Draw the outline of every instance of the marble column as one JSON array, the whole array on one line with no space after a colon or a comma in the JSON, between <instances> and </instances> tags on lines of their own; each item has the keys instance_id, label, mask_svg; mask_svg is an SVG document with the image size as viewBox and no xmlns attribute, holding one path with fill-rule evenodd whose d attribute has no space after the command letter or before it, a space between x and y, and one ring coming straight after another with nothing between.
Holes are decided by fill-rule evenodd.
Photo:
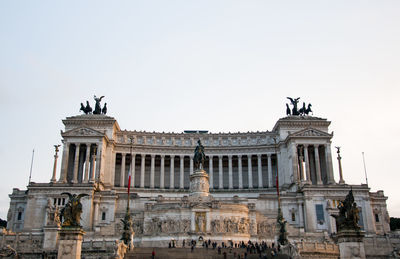
<instances>
[{"instance_id":1,"label":"marble column","mask_svg":"<svg viewBox=\"0 0 400 259\"><path fill-rule=\"evenodd\" d=\"M228 166L229 172L228 170L229 178L229 189L233 189L233 179L232 164L232 155L228 155Z\"/></svg>"},{"instance_id":2,"label":"marble column","mask_svg":"<svg viewBox=\"0 0 400 259\"><path fill-rule=\"evenodd\" d=\"M64 141L63 150L62 160L60 177L59 181L63 183L66 183L67 181L68 163L69 154L69 150L70 144L65 142Z\"/></svg>"},{"instance_id":3,"label":"marble column","mask_svg":"<svg viewBox=\"0 0 400 259\"><path fill-rule=\"evenodd\" d=\"M268 187L271 188L273 187L272 169L272 165L271 154L269 153L267 154L268 162Z\"/></svg>"},{"instance_id":4,"label":"marble column","mask_svg":"<svg viewBox=\"0 0 400 259\"><path fill-rule=\"evenodd\" d=\"M161 159L160 172L160 188L163 189L164 187L164 183L165 167L165 155L161 155Z\"/></svg>"},{"instance_id":5,"label":"marble column","mask_svg":"<svg viewBox=\"0 0 400 259\"><path fill-rule=\"evenodd\" d=\"M304 164L303 166L304 159L304 155L303 156L302 152L304 153L304 146L300 146L299 149L300 147L300 152L298 158L299 171L300 181L303 182L304 180Z\"/></svg>"},{"instance_id":6,"label":"marble column","mask_svg":"<svg viewBox=\"0 0 400 259\"><path fill-rule=\"evenodd\" d=\"M77 183L78 181L78 168L79 162L80 148L80 144L76 144L75 155L74 161L73 178L72 183Z\"/></svg>"},{"instance_id":7,"label":"marble column","mask_svg":"<svg viewBox=\"0 0 400 259\"><path fill-rule=\"evenodd\" d=\"M175 188L174 185L174 157L176 156L172 155L171 154L170 161L170 186L169 184L170 189L174 189Z\"/></svg>"},{"instance_id":8,"label":"marble column","mask_svg":"<svg viewBox=\"0 0 400 259\"><path fill-rule=\"evenodd\" d=\"M190 175L192 175L194 171L193 167L194 168L193 162L194 163L193 159L195 157L192 155L190 155Z\"/></svg>"},{"instance_id":9,"label":"marble column","mask_svg":"<svg viewBox=\"0 0 400 259\"><path fill-rule=\"evenodd\" d=\"M122 155L121 167L120 176L120 187L124 187L125 185L125 181L126 165L126 153L122 153L121 155Z\"/></svg>"},{"instance_id":10,"label":"marble column","mask_svg":"<svg viewBox=\"0 0 400 259\"><path fill-rule=\"evenodd\" d=\"M181 155L180 158L180 189L184 189L184 155Z\"/></svg>"},{"instance_id":11,"label":"marble column","mask_svg":"<svg viewBox=\"0 0 400 259\"><path fill-rule=\"evenodd\" d=\"M299 223L299 227L302 227L300 228L304 227L304 223L303 212L302 203L298 203L298 207Z\"/></svg>"},{"instance_id":12,"label":"marble column","mask_svg":"<svg viewBox=\"0 0 400 259\"><path fill-rule=\"evenodd\" d=\"M213 189L213 156L209 156L209 178L210 176L209 181L209 188L212 189Z\"/></svg>"},{"instance_id":13,"label":"marble column","mask_svg":"<svg viewBox=\"0 0 400 259\"><path fill-rule=\"evenodd\" d=\"M103 180L101 178L101 164L102 144L99 144L97 149L96 160L97 161L96 164L96 174L95 176L98 181L99 181Z\"/></svg>"},{"instance_id":14,"label":"marble column","mask_svg":"<svg viewBox=\"0 0 400 259\"><path fill-rule=\"evenodd\" d=\"M291 146L292 159L292 163L293 181L294 183L298 183L299 181L299 175L298 164L297 149L297 145L294 143L292 143Z\"/></svg>"},{"instance_id":15,"label":"marble column","mask_svg":"<svg viewBox=\"0 0 400 259\"><path fill-rule=\"evenodd\" d=\"M248 189L253 188L252 170L252 155L248 155Z\"/></svg>"},{"instance_id":16,"label":"marble column","mask_svg":"<svg viewBox=\"0 0 400 259\"><path fill-rule=\"evenodd\" d=\"M150 178L150 188L154 188L155 184L154 185L155 171L155 156L153 153L151 156L151 163Z\"/></svg>"},{"instance_id":17,"label":"marble column","mask_svg":"<svg viewBox=\"0 0 400 259\"><path fill-rule=\"evenodd\" d=\"M261 154L257 154L258 168L258 188L262 188L263 187L262 178L262 167Z\"/></svg>"},{"instance_id":18,"label":"marble column","mask_svg":"<svg viewBox=\"0 0 400 259\"><path fill-rule=\"evenodd\" d=\"M327 170L328 184L332 184L335 183L333 172L333 165L332 160L331 147L330 143L326 144L325 145L325 149L326 161L327 165L326 166Z\"/></svg>"},{"instance_id":19,"label":"marble column","mask_svg":"<svg viewBox=\"0 0 400 259\"><path fill-rule=\"evenodd\" d=\"M90 181L88 182L94 183L95 181L95 177L96 155L97 146L94 146L92 157L91 168L91 172Z\"/></svg>"},{"instance_id":20,"label":"marble column","mask_svg":"<svg viewBox=\"0 0 400 259\"><path fill-rule=\"evenodd\" d=\"M243 189L243 179L242 164L242 155L238 155L238 169L239 185L239 189Z\"/></svg>"},{"instance_id":21,"label":"marble column","mask_svg":"<svg viewBox=\"0 0 400 259\"><path fill-rule=\"evenodd\" d=\"M90 161L90 143L87 143L86 146L87 147L86 150L85 168L84 171L85 169L84 178L84 182L87 183L89 179L89 175Z\"/></svg>"},{"instance_id":22,"label":"marble column","mask_svg":"<svg viewBox=\"0 0 400 259\"><path fill-rule=\"evenodd\" d=\"M51 180L51 183L55 183L56 181L56 175L57 167L58 151L58 146L55 146L54 164L53 165L53 172Z\"/></svg>"},{"instance_id":23,"label":"marble column","mask_svg":"<svg viewBox=\"0 0 400 259\"><path fill-rule=\"evenodd\" d=\"M221 155L219 155L219 189L223 189L223 167L222 160L223 156Z\"/></svg>"},{"instance_id":24,"label":"marble column","mask_svg":"<svg viewBox=\"0 0 400 259\"><path fill-rule=\"evenodd\" d=\"M308 152L308 145L304 145L304 152L305 166L306 176L307 180L306 178L306 183L311 184L312 184L311 178L310 167Z\"/></svg>"},{"instance_id":25,"label":"marble column","mask_svg":"<svg viewBox=\"0 0 400 259\"><path fill-rule=\"evenodd\" d=\"M135 183L135 175L136 171L135 168L136 162L135 164L136 154L132 154L130 166L131 177L131 181L130 185L132 189L133 188Z\"/></svg>"},{"instance_id":26,"label":"marble column","mask_svg":"<svg viewBox=\"0 0 400 259\"><path fill-rule=\"evenodd\" d=\"M322 184L321 176L321 172L319 156L319 152L318 145L314 145L315 164L316 170L317 184L320 185Z\"/></svg>"},{"instance_id":27,"label":"marble column","mask_svg":"<svg viewBox=\"0 0 400 259\"><path fill-rule=\"evenodd\" d=\"M146 156L145 154L141 154L141 169L140 184L140 188L144 188L145 180L145 156Z\"/></svg>"}]
</instances>

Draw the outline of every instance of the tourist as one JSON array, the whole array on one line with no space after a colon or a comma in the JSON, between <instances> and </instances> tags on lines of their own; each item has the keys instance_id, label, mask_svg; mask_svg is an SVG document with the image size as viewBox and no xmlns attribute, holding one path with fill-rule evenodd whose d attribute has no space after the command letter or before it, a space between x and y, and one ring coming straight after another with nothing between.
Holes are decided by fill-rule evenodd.
<instances>
[{"instance_id":1,"label":"tourist","mask_svg":"<svg viewBox=\"0 0 400 259\"><path fill-rule=\"evenodd\" d=\"M185 240L183 240L182 245L184 249L185 246Z\"/></svg>"},{"instance_id":2,"label":"tourist","mask_svg":"<svg viewBox=\"0 0 400 259\"><path fill-rule=\"evenodd\" d=\"M152 254L152 259L155 259L155 251L153 249Z\"/></svg>"}]
</instances>

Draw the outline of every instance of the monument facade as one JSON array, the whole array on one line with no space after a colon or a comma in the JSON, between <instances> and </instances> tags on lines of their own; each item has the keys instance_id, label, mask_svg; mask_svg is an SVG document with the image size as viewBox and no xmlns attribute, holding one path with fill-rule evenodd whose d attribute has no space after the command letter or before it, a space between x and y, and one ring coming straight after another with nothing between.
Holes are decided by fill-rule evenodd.
<instances>
[{"instance_id":1,"label":"monument facade","mask_svg":"<svg viewBox=\"0 0 400 259\"><path fill-rule=\"evenodd\" d=\"M331 145L333 133L329 132L330 121L311 115L311 104L304 111L288 109L287 116L278 120L271 131L224 133L213 133L202 131L189 131L174 133L121 130L116 119L100 111L96 101L96 114L91 114L86 108L85 114L69 117L63 120L61 166L60 171L54 169L48 183L30 183L26 190L14 189L10 197L10 208L8 214L8 230L18 233L31 233L41 238L43 247L54 247L54 238L50 245L45 237L49 225L54 226L54 211L62 211L69 199L62 192L74 194L80 193L88 196L81 200L83 208L80 223L85 234L82 246L82 255L96 242L111 245L121 237L127 201L129 197L134 235L133 242L135 247L166 247L172 239L179 245L184 240L210 239L217 242L261 241L276 242L277 234L277 182L279 186L282 214L287 223L287 237L292 242L334 242L337 226L332 214L339 214L338 206L352 188L359 213L358 223L365 234L364 242L369 242L367 238L378 238L390 235L388 211L383 191L371 192L367 185L347 185L343 178L335 180L333 169L334 156ZM130 197L126 194L130 174L132 179ZM201 144L203 152L192 153ZM54 167L58 157L56 152Z\"/></svg>"}]
</instances>

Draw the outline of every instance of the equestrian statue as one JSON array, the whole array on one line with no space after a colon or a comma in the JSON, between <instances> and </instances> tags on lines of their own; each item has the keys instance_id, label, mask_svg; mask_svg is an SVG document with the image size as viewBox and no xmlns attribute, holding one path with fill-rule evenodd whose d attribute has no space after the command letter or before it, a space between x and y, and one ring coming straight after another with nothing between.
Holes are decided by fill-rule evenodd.
<instances>
[{"instance_id":1,"label":"equestrian statue","mask_svg":"<svg viewBox=\"0 0 400 259\"><path fill-rule=\"evenodd\" d=\"M202 145L200 140L198 140L198 144L196 148L195 149L194 155L193 159L195 168L197 170L201 170L204 168L205 156L204 150L204 146Z\"/></svg>"}]
</instances>

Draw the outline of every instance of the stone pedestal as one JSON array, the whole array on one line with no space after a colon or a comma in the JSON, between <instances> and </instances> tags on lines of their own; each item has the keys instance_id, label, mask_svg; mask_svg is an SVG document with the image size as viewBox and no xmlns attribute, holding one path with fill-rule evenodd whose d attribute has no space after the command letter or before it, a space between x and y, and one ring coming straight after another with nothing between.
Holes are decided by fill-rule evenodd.
<instances>
[{"instance_id":1,"label":"stone pedestal","mask_svg":"<svg viewBox=\"0 0 400 259\"><path fill-rule=\"evenodd\" d=\"M44 236L43 245L43 249L47 251L52 250L57 250L57 245L59 238L59 227L55 226L47 226L43 228Z\"/></svg>"},{"instance_id":2,"label":"stone pedestal","mask_svg":"<svg viewBox=\"0 0 400 259\"><path fill-rule=\"evenodd\" d=\"M190 196L199 197L205 197L209 196L209 177L205 170L200 169L195 171L191 176L190 174Z\"/></svg>"},{"instance_id":3,"label":"stone pedestal","mask_svg":"<svg viewBox=\"0 0 400 259\"><path fill-rule=\"evenodd\" d=\"M81 257L81 251L82 247L83 235L86 233L80 228L62 228L59 234L58 255L57 259L80 259Z\"/></svg>"},{"instance_id":4,"label":"stone pedestal","mask_svg":"<svg viewBox=\"0 0 400 259\"><path fill-rule=\"evenodd\" d=\"M365 253L364 244L363 242L364 232L351 230L343 230L338 232L337 237L338 235L338 240L340 255L340 259L358 259L356 258L364 259L366 258Z\"/></svg>"}]
</instances>

